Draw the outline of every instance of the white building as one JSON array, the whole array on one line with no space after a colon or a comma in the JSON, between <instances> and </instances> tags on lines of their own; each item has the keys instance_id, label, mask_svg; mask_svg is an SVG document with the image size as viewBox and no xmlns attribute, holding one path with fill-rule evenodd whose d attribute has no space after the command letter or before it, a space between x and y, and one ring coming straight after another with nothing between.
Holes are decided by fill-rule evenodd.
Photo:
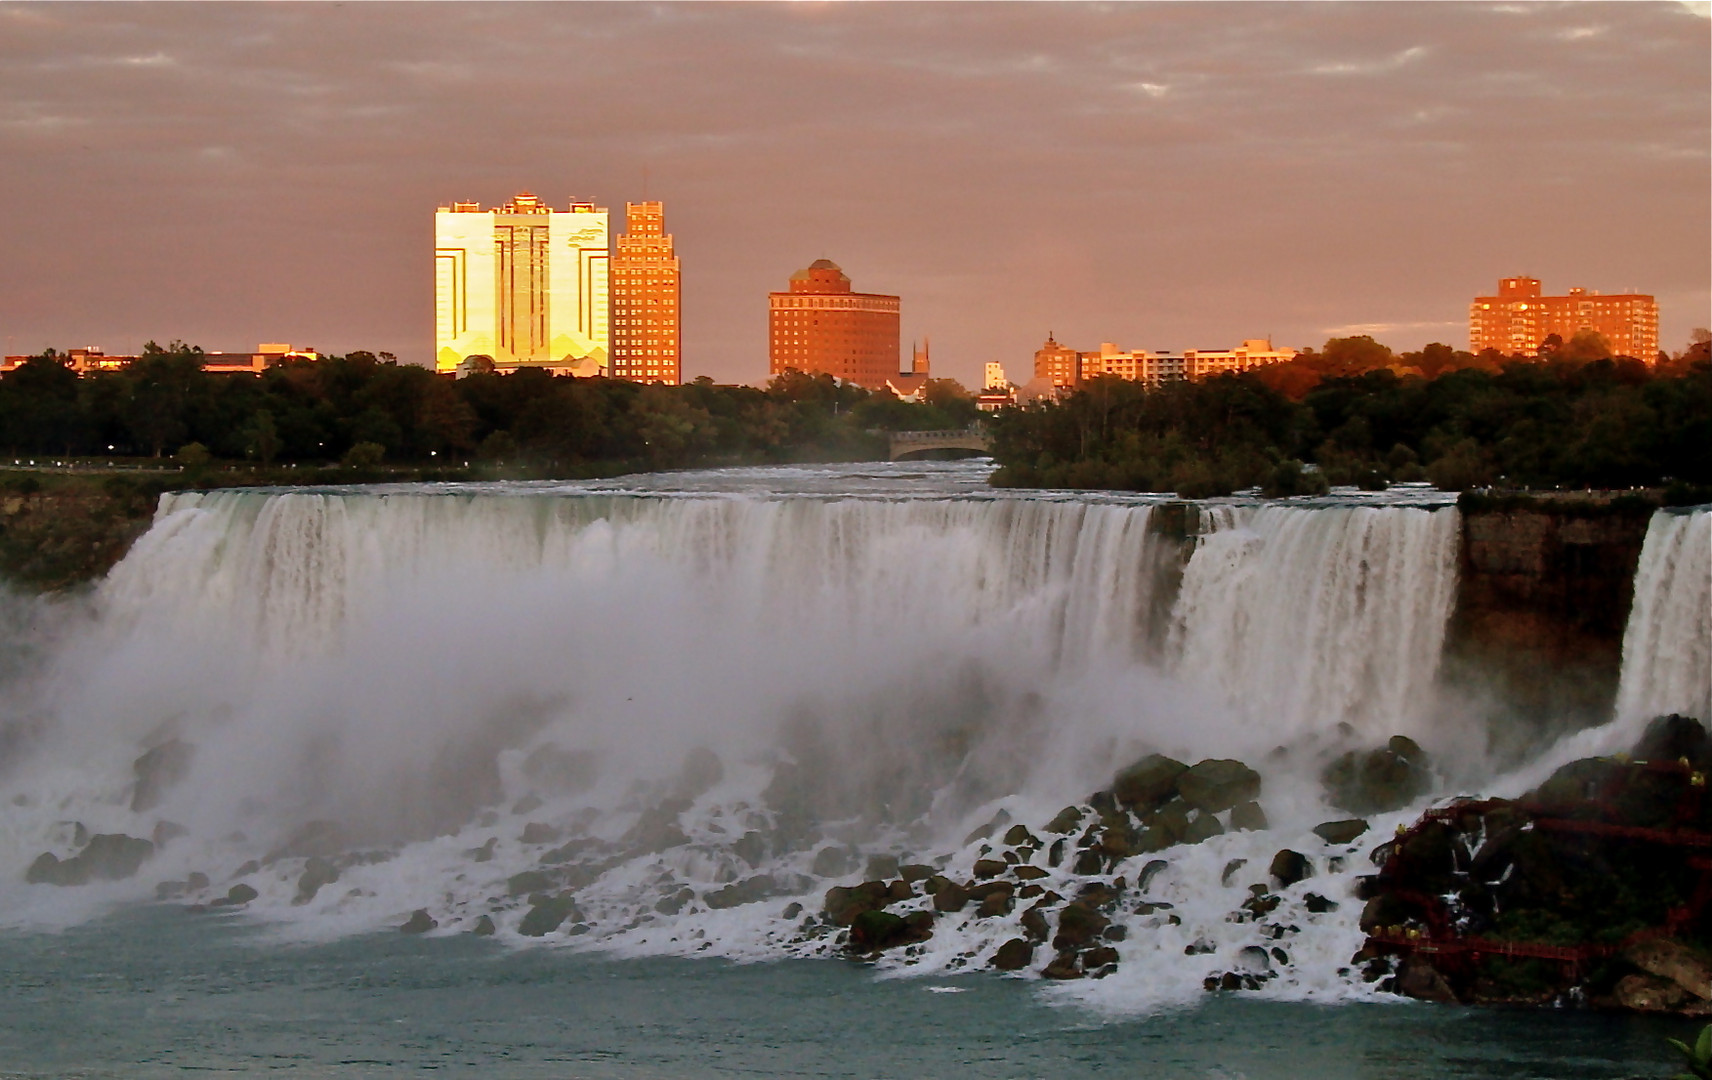
<instances>
[{"instance_id":1,"label":"white building","mask_svg":"<svg viewBox=\"0 0 1712 1080\"><path fill-rule=\"evenodd\" d=\"M524 192L502 206L484 211L477 202L440 206L436 214L436 369L453 373L469 356L490 356L499 371L538 366L561 374L602 375L608 367L609 339L608 265L609 231L607 210L588 203L572 203L567 211L555 211L533 195Z\"/></svg>"}]
</instances>

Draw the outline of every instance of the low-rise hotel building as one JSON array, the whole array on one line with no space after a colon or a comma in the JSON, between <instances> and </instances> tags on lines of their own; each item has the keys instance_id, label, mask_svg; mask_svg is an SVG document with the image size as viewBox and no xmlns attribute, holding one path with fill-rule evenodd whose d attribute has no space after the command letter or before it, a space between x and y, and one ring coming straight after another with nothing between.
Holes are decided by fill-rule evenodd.
<instances>
[{"instance_id":1,"label":"low-rise hotel building","mask_svg":"<svg viewBox=\"0 0 1712 1080\"><path fill-rule=\"evenodd\" d=\"M1544 296L1540 279L1523 276L1500 279L1496 295L1475 297L1470 307L1470 350L1476 354L1491 348L1507 356L1518 355L1533 356L1553 333L1566 343L1581 331L1594 331L1602 336L1615 355L1633 357L1653 364L1658 354L1658 309L1654 296L1636 293L1606 294L1572 287L1566 296Z\"/></svg>"}]
</instances>

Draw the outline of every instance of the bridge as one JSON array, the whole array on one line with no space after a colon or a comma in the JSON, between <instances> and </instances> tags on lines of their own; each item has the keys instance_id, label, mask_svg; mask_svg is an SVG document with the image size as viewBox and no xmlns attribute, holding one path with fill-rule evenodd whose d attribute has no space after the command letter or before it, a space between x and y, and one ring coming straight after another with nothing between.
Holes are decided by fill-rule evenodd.
<instances>
[{"instance_id":1,"label":"bridge","mask_svg":"<svg viewBox=\"0 0 1712 1080\"><path fill-rule=\"evenodd\" d=\"M968 429L939 431L904 431L889 433L889 458L894 461L916 452L944 449L959 449L982 453L990 452L991 439L980 429L972 427Z\"/></svg>"}]
</instances>

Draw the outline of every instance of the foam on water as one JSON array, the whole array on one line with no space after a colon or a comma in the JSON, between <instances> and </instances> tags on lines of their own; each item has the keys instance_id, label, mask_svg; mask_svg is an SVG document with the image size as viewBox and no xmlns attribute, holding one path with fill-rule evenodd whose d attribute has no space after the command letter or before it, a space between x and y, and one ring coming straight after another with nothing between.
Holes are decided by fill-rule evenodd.
<instances>
[{"instance_id":1,"label":"foam on water","mask_svg":"<svg viewBox=\"0 0 1712 1080\"><path fill-rule=\"evenodd\" d=\"M486 915L511 942L752 960L837 954L837 935L814 923L829 885L860 882L870 856L896 856L965 880L1011 822L1039 829L1142 753L1241 758L1262 771L1269 831L1231 833L1110 868L1130 885L1117 973L1050 992L1119 1012L1189 1001L1209 975L1264 965L1276 973L1259 993L1325 1001L1370 994L1347 968L1361 938L1350 890L1372 847L1413 811L1375 818L1366 838L1333 849L1310 831L1330 816L1315 777L1329 754L1401 732L1448 756L1460 736L1433 723L1434 677L1455 581L1456 510L1352 500L1260 508L1238 500L1202 509L1190 557L1151 498L995 495L968 465L809 470L800 492L781 495L771 469L572 485L182 494L164 497L155 525L85 604L11 603L35 621L5 678L0 776L0 917L12 925L63 926L200 871L213 880L183 899L207 902L242 880L261 894L245 910L288 937L323 938L396 926L421 907L448 933L468 932ZM70 855L78 828L165 840L137 878L73 888L21 884L21 870L42 850ZM941 917L931 939L882 961L886 971L941 977L983 969L1000 943L1018 934L1021 905L1001 918ZM186 772L153 806L133 811L138 754L174 740L193 748ZM517 934L540 869L575 891L576 914L542 940ZM1288 888L1265 920L1242 909L1283 846L1311 855L1317 875ZM338 879L305 896L298 883L312 855L338 857ZM1069 895L1085 879L1034 854L1045 887ZM1134 887L1152 857L1167 861L1142 894ZM735 886L752 890L729 907L708 898ZM1310 912L1310 892L1339 906Z\"/></svg>"}]
</instances>

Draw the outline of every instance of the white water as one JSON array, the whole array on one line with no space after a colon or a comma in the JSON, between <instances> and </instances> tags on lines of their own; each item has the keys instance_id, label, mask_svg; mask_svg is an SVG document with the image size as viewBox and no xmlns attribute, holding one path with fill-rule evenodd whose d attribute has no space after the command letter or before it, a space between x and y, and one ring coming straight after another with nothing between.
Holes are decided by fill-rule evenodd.
<instances>
[{"instance_id":1,"label":"white water","mask_svg":"<svg viewBox=\"0 0 1712 1080\"><path fill-rule=\"evenodd\" d=\"M584 845L568 864L589 867L577 894L588 934L543 942L756 959L837 951L782 912L794 899L814 914L828 885L860 881L867 855L893 853L966 877L985 844L964 837L1000 811L1035 830L1143 753L1242 758L1263 771L1270 828L1174 849L1147 894L1177 914L1130 915L1116 975L1052 991L1123 1011L1189 999L1207 974L1238 968L1244 946L1285 947L1290 957L1265 994L1332 999L1368 993L1344 969L1361 940L1348 890L1369 849L1411 812L1381 817L1356 844L1332 850L1309 831L1330 816L1314 779L1327 754L1403 732L1449 758L1459 736L1433 722L1433 683L1455 576L1456 511L1404 506L1218 507L1186 569L1176 544L1153 533L1149 500L981 494L969 466L928 466L913 473L741 470L663 492L653 481L461 493L222 493L165 498L155 525L83 608L45 605L0 699L0 853L2 918L19 925L65 925L198 870L214 883L187 899L210 900L241 879L262 893L248 910L297 936L374 931L425 907L452 934L488 913L510 941L526 906L505 884L566 839ZM182 828L133 880L68 888L21 884L22 869L41 850L70 854L75 827L149 837L164 820ZM1022 905L1007 919L942 919L929 943L886 962L921 973L978 969L1016 928ZM1319 875L1280 893L1287 941L1230 919L1281 846L1311 854ZM308 848L289 841L315 820L337 823L340 849L379 851L301 904L293 904ZM171 738L195 747L188 775L147 812L131 811L134 758ZM776 879L771 899L710 911L706 894L763 871ZM648 843L646 812L676 794L690 803L674 820L687 842ZM848 873L816 874L815 857L831 846L852 852ZM1071 859L1040 883L1072 895ZM676 916L655 907L687 887L696 898ZM523 843L526 823L558 830L557 841ZM1308 892L1340 900L1338 912L1308 913ZM1112 869L1133 884L1147 856Z\"/></svg>"}]
</instances>

